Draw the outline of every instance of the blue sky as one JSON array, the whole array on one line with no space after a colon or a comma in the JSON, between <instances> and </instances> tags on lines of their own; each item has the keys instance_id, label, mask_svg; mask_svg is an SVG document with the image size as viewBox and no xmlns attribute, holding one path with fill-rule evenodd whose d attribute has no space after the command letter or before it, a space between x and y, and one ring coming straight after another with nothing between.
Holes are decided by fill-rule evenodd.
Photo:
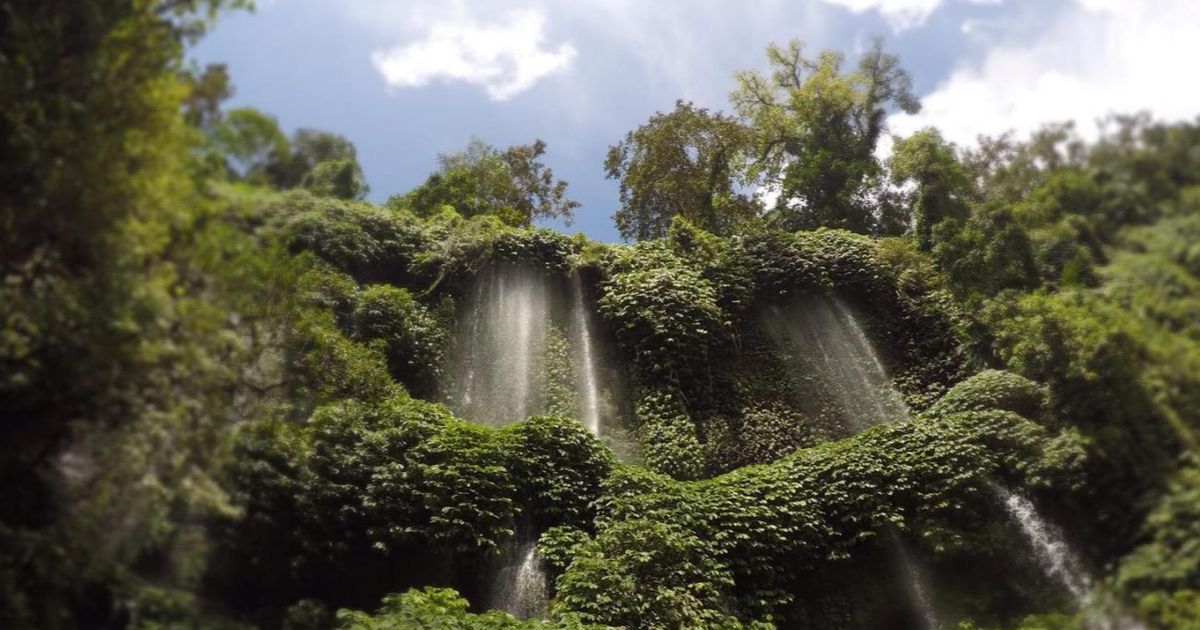
<instances>
[{"instance_id":1,"label":"blue sky","mask_svg":"<svg viewBox=\"0 0 1200 630\"><path fill-rule=\"evenodd\" d=\"M926 106L920 114L892 116L891 131L901 136L931 124L960 144L969 144L978 134L1025 133L1050 120L1075 120L1084 136L1092 134L1104 113L1146 110L1163 119L1193 118L1200 113L1200 84L1178 73L1200 55L1200 2L1185 0L567 0L259 0L256 12L229 12L191 54L200 63L227 62L237 91L231 104L253 106L276 116L284 130L307 127L339 132L356 144L375 202L416 186L435 168L437 154L462 149L473 135L500 147L543 139L549 144L545 162L570 184L570 196L582 203L570 228L602 241L618 240L610 217L618 205L615 183L604 179L602 164L607 147L678 98L725 110L735 71L763 67L766 44L800 38L813 51L838 48L851 59L878 33L910 72Z\"/></svg>"}]
</instances>

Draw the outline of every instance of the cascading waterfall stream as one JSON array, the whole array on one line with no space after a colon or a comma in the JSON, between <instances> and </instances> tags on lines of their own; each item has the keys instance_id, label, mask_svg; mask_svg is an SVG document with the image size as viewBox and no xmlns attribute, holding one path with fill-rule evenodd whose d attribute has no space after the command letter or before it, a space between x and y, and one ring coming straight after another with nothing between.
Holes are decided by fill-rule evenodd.
<instances>
[{"instance_id":1,"label":"cascading waterfall stream","mask_svg":"<svg viewBox=\"0 0 1200 630\"><path fill-rule=\"evenodd\" d=\"M554 314L569 318L570 343L580 422L594 435L600 436L603 420L595 336L580 277L573 276L568 313L561 308L568 304L560 292L563 288L538 270L512 265L498 265L479 275L459 333L462 341L455 355L451 373L458 390L451 389L451 402L457 413L476 422L501 426L547 410L544 394L551 329L556 325ZM544 616L547 609L547 576L536 554L536 534L524 530L506 552L503 561L492 578L488 605L522 618Z\"/></svg>"},{"instance_id":2,"label":"cascading waterfall stream","mask_svg":"<svg viewBox=\"0 0 1200 630\"><path fill-rule=\"evenodd\" d=\"M550 290L548 280L535 270L513 266L498 266L479 276L465 331L460 334L470 341L456 354L453 371L459 388L451 403L456 412L473 421L500 426L542 411L539 387L550 319Z\"/></svg>"},{"instance_id":3,"label":"cascading waterfall stream","mask_svg":"<svg viewBox=\"0 0 1200 630\"><path fill-rule=\"evenodd\" d=\"M1046 574L1057 581L1072 594L1082 608L1088 601L1092 581L1065 540L1056 529L1040 517L1031 501L1025 497L994 485L993 489L1008 513L1019 526L1034 552L1035 559Z\"/></svg>"},{"instance_id":4,"label":"cascading waterfall stream","mask_svg":"<svg viewBox=\"0 0 1200 630\"><path fill-rule=\"evenodd\" d=\"M800 352L797 359L806 363L803 368L817 373L852 428L862 430L881 423L907 420L910 414L901 394L894 386L879 356L852 311L836 298L819 295L809 295L795 300L787 309L772 305L764 315L765 330L779 347L794 348ZM910 557L899 538L893 534L892 546L901 565L911 601L927 630L937 630L941 626L918 566Z\"/></svg>"},{"instance_id":5,"label":"cascading waterfall stream","mask_svg":"<svg viewBox=\"0 0 1200 630\"><path fill-rule=\"evenodd\" d=\"M768 333L781 347L798 349L806 368L816 373L849 421L849 426L861 430L878 423L908 419L909 412L900 394L892 384L880 359L853 313L837 299L814 295L795 300L787 309L772 305L765 315L764 322ZM994 490L1004 508L1017 524L1032 548L1038 565L1046 575L1061 584L1075 599L1081 609L1089 604L1092 582L1068 544L1058 531L1041 517L1029 499L995 485ZM897 539L894 546L908 578L910 594L929 628L939 627L918 569ZM1136 622L1123 616L1119 618L1097 618L1089 621L1093 627L1129 629L1142 627Z\"/></svg>"},{"instance_id":6,"label":"cascading waterfall stream","mask_svg":"<svg viewBox=\"0 0 1200 630\"><path fill-rule=\"evenodd\" d=\"M548 593L548 580L537 553L537 541L534 539L514 544L506 556L506 562L499 570L493 583L493 590L489 604L489 609L502 610L522 619L527 619L545 616L549 608Z\"/></svg>"},{"instance_id":7,"label":"cascading waterfall stream","mask_svg":"<svg viewBox=\"0 0 1200 630\"><path fill-rule=\"evenodd\" d=\"M595 436L599 436L601 427L600 406L595 363L592 348L593 338L590 318L584 302L582 282L579 276L575 275L572 280L574 328L576 332L578 352L580 356L578 369L578 389L581 395L581 419L586 428Z\"/></svg>"},{"instance_id":8,"label":"cascading waterfall stream","mask_svg":"<svg viewBox=\"0 0 1200 630\"><path fill-rule=\"evenodd\" d=\"M771 306L765 314L764 322L767 333L779 346L796 349L804 369L816 373L852 428L861 430L880 423L908 419L908 410L901 395L893 386L879 357L853 313L837 299L818 295L809 295L798 299L786 308Z\"/></svg>"}]
</instances>

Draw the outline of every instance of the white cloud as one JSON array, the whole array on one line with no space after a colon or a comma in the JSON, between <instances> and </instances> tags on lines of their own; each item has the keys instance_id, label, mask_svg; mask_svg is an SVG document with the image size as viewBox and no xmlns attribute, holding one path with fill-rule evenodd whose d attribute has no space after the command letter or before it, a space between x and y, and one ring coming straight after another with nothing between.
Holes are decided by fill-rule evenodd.
<instances>
[{"instance_id":1,"label":"white cloud","mask_svg":"<svg viewBox=\"0 0 1200 630\"><path fill-rule=\"evenodd\" d=\"M576 56L576 48L566 41L553 49L544 45L546 20L542 12L534 10L510 12L499 21L484 24L462 15L454 19L439 19L431 22L423 38L385 50L376 51L372 56L373 63L388 84L394 87L418 87L427 85L435 80L464 82L483 86L492 100L504 101L531 87L541 79L567 69Z\"/></svg>"},{"instance_id":2,"label":"white cloud","mask_svg":"<svg viewBox=\"0 0 1200 630\"><path fill-rule=\"evenodd\" d=\"M944 0L823 0L827 3L841 6L857 14L870 10L875 10L879 12L896 32L923 25L927 18L943 4ZM966 0L973 4L998 4L1003 0ZM1095 0L1101 2L1106 0Z\"/></svg>"},{"instance_id":3,"label":"white cloud","mask_svg":"<svg viewBox=\"0 0 1200 630\"><path fill-rule=\"evenodd\" d=\"M1031 41L1020 41L1024 30L1016 27L1008 39L989 50L980 61L960 67L923 99L923 110L915 115L899 114L890 119L892 133L904 136L924 126L937 126L950 139L961 144L972 144L979 134L994 135L1013 129L1022 136L1048 122L1073 120L1085 138L1098 132L1094 123L1110 113L1133 113L1144 109L1161 119L1175 120L1194 117L1200 110L1200 85L1181 70L1200 55L1200 4L1192 0L1078 0L1050 18Z\"/></svg>"},{"instance_id":4,"label":"white cloud","mask_svg":"<svg viewBox=\"0 0 1200 630\"><path fill-rule=\"evenodd\" d=\"M895 31L902 30L920 25L939 7L943 0L824 0L825 2L842 6L855 13L860 13L870 10L876 10L881 13Z\"/></svg>"}]
</instances>

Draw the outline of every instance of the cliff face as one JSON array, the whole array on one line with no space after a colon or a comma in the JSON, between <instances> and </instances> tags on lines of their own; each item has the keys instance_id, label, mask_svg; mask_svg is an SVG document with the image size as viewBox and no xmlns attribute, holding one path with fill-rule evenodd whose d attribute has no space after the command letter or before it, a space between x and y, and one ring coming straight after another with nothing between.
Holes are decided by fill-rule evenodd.
<instances>
[{"instance_id":1,"label":"cliff face","mask_svg":"<svg viewBox=\"0 0 1200 630\"><path fill-rule=\"evenodd\" d=\"M305 308L328 315L329 333L368 356L376 351L394 391L315 401L311 418L301 424L267 424L245 433L238 459L248 513L237 527L240 561L292 578L292 599L313 587L328 604L353 605L414 586L453 586L479 609L493 605L524 614L539 608L530 586L555 602L553 610L588 623L637 627L691 627L771 621L780 625L918 627L932 619L1003 619L1048 606L1071 605L1072 592L1043 570L994 488L1068 488L1077 482L1084 453L1074 433L1046 425L1047 395L1038 385L1012 373L979 371L948 294L934 278L915 279L872 239L839 231L761 233L729 240L696 234L627 246L601 245L548 232L458 224L425 241L401 213L384 220L366 206L342 213L292 215L282 234L310 234L315 223L378 221L377 239L405 255L362 266L343 262L337 241L321 241L312 273L326 274ZM388 354L417 325L444 345L424 353ZM419 401L400 391L430 373L440 382ZM379 308L380 285L404 292L406 308ZM322 383L342 373L325 370L304 377ZM995 582L1040 586L997 591ZM385 251L370 240L354 244L358 250ZM308 387L315 391L355 391L346 387ZM270 476L251 475L273 460ZM414 246L395 247L406 232ZM278 523L281 510L299 520ZM340 286L338 298L320 293Z\"/></svg>"}]
</instances>

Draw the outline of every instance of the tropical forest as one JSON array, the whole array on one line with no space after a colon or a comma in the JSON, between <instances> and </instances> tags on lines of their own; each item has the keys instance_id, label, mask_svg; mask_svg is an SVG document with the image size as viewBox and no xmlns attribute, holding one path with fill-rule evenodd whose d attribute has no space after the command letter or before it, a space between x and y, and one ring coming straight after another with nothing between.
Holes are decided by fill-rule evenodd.
<instances>
[{"instance_id":1,"label":"tropical forest","mask_svg":"<svg viewBox=\"0 0 1200 630\"><path fill-rule=\"evenodd\" d=\"M957 144L934 125L901 137L888 126L891 114L921 110L912 75L881 38L839 51L785 40L755 48L759 65L711 81L732 87L722 109L680 99L609 142L599 177L616 191L611 207L588 207L553 170L549 143L490 144L483 128L407 190L370 189L355 143L335 130L283 127L269 111L233 104L232 66L196 63L187 52L226 14L248 8L243 0L0 0L0 628L163 630L612 629L1188 630L1200 623L1200 123L1118 111L1092 136L1068 121ZM621 242L605 242L563 228L586 211L610 216Z\"/></svg>"}]
</instances>

